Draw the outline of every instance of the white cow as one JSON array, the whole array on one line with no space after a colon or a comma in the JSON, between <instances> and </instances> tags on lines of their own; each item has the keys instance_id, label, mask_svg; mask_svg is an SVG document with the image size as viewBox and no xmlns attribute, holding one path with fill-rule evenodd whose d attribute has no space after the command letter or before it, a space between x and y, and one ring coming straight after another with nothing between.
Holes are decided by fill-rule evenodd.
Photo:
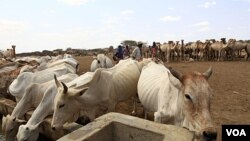
<instances>
[{"instance_id":1,"label":"white cow","mask_svg":"<svg viewBox=\"0 0 250 141\"><path fill-rule=\"evenodd\" d=\"M14 62L10 62L12 63L8 63L0 66L0 73L3 73L12 71L16 69L21 66L21 64Z\"/></svg>"},{"instance_id":2,"label":"white cow","mask_svg":"<svg viewBox=\"0 0 250 141\"><path fill-rule=\"evenodd\" d=\"M5 133L6 137L6 139L11 141L15 137L18 130L18 127L26 121L20 119L23 119L24 114L32 108L33 108L37 107L47 90L51 85L54 85L54 81L52 80L49 81L41 84L36 83L30 84L27 88L23 96L20 101L21 102L18 102L11 115L7 115L6 117L3 117L3 121L2 128ZM68 74L61 76L58 79L66 83L67 82L69 82L79 76L76 74L68 73Z\"/></svg>"},{"instance_id":3,"label":"white cow","mask_svg":"<svg viewBox=\"0 0 250 141\"><path fill-rule=\"evenodd\" d=\"M68 58L72 58L74 57L70 54L65 53L63 57L64 59Z\"/></svg>"},{"instance_id":4,"label":"white cow","mask_svg":"<svg viewBox=\"0 0 250 141\"><path fill-rule=\"evenodd\" d=\"M42 61L42 60L46 61L43 59L39 59L38 57L34 57L30 56L28 57L22 57L15 60L15 62L28 62L26 63L34 62L41 63Z\"/></svg>"},{"instance_id":5,"label":"white cow","mask_svg":"<svg viewBox=\"0 0 250 141\"><path fill-rule=\"evenodd\" d=\"M63 58L65 59L58 60L54 62L47 64L47 68L52 68L50 67L58 66L58 65L66 63L70 65L76 69L76 73L77 72L79 68L78 69L79 65L78 61L73 58Z\"/></svg>"},{"instance_id":6,"label":"white cow","mask_svg":"<svg viewBox=\"0 0 250 141\"><path fill-rule=\"evenodd\" d=\"M100 68L109 68L113 67L113 63L111 59L105 55L103 54L98 54L98 55L93 57L94 59L91 64L90 71L93 72L97 69Z\"/></svg>"},{"instance_id":7,"label":"white cow","mask_svg":"<svg viewBox=\"0 0 250 141\"><path fill-rule=\"evenodd\" d=\"M51 57L47 55L48 56L43 56L39 58L38 57L38 61L40 64L44 62L46 63L50 61L51 59L52 61L52 57Z\"/></svg>"},{"instance_id":8,"label":"white cow","mask_svg":"<svg viewBox=\"0 0 250 141\"><path fill-rule=\"evenodd\" d=\"M54 98L57 93L57 86L55 85L62 85L58 83L57 82L58 82L56 78L55 77L56 82L52 85L49 86L45 92L43 98L40 103L36 109L33 113L31 117L28 121L26 125L21 125L19 128L17 135L17 140L20 141L26 140L27 141L36 141L38 137L39 133L39 128L38 128L40 124L44 119L46 117L49 115L53 114L54 109L53 104L54 106ZM81 86L85 83L91 80L93 76L94 73L92 72L88 72L76 78L67 84L70 87L77 87Z\"/></svg>"},{"instance_id":9,"label":"white cow","mask_svg":"<svg viewBox=\"0 0 250 141\"><path fill-rule=\"evenodd\" d=\"M75 68L74 68L67 64L63 64L41 71L34 73L28 72L24 72L19 75L18 76L11 84L9 87L9 91L12 95L16 97L17 102L20 100L23 95L24 92L26 87L30 85L28 84L35 83L41 83L46 82L53 79L53 74L55 74L58 76L69 73L75 73Z\"/></svg>"},{"instance_id":10,"label":"white cow","mask_svg":"<svg viewBox=\"0 0 250 141\"><path fill-rule=\"evenodd\" d=\"M55 98L54 107L54 113L51 127L55 129L62 126L65 122L69 122L76 121L80 114L84 114L92 120L96 117L110 111L114 111L117 102L123 101L131 97L136 95L137 91L137 84L140 74L142 67L147 63L151 61L151 59L147 59L140 62L130 59L125 60L121 60L118 64L111 68L107 69L97 69L94 74L93 79L81 87L78 88L74 87L68 87L64 84L58 86L58 92Z\"/></svg>"},{"instance_id":11,"label":"white cow","mask_svg":"<svg viewBox=\"0 0 250 141\"><path fill-rule=\"evenodd\" d=\"M53 67L60 64L64 63L68 63L68 62L69 59L66 59L62 60L62 56L58 56L52 60L53 59L48 56L44 56L39 58L26 57L19 60L17 61L26 61L24 62L29 61L27 62L35 61L39 64L35 65L27 65L23 66L23 67L20 71L20 73L25 72L35 72L44 70L50 67ZM71 65L74 67L76 67L75 63L71 64L69 63ZM32 60L32 59L36 59L37 60ZM77 64L77 61L76 62Z\"/></svg>"},{"instance_id":12,"label":"white cow","mask_svg":"<svg viewBox=\"0 0 250 141\"><path fill-rule=\"evenodd\" d=\"M213 92L207 81L212 73L211 67L207 72L203 73L193 72L189 74L185 75L178 73L172 69L168 69L163 65L152 62L143 68L141 74L138 84L138 95L141 102L145 109L148 111L154 112L154 121L157 122L177 125L188 129L195 132L198 140L200 139L211 140L216 139L217 135L216 131L213 124L210 114L210 98Z\"/></svg>"}]
</instances>

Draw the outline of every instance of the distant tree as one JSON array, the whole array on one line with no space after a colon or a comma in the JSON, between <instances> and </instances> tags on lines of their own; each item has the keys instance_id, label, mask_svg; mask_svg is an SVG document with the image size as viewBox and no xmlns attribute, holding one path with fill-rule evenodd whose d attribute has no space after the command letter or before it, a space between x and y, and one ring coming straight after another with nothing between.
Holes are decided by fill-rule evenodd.
<instances>
[{"instance_id":1,"label":"distant tree","mask_svg":"<svg viewBox=\"0 0 250 141\"><path fill-rule=\"evenodd\" d=\"M68 51L73 50L71 49L73 48L69 47L65 50Z\"/></svg>"},{"instance_id":2,"label":"distant tree","mask_svg":"<svg viewBox=\"0 0 250 141\"><path fill-rule=\"evenodd\" d=\"M133 46L137 46L137 41L131 40L125 40L121 42L125 45Z\"/></svg>"}]
</instances>

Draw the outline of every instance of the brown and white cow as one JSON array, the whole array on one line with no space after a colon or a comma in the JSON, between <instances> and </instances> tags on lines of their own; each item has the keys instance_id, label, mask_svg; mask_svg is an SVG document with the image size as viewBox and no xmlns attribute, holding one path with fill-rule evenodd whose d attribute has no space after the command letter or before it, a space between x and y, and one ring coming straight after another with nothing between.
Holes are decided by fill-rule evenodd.
<instances>
[{"instance_id":1,"label":"brown and white cow","mask_svg":"<svg viewBox=\"0 0 250 141\"><path fill-rule=\"evenodd\" d=\"M155 122L171 124L183 127L195 132L196 140L204 140L208 141L216 139L217 135L216 129L214 127L210 114L210 99L213 92L212 88L208 84L208 79L212 73L212 69L210 68L204 73L194 72L184 75L178 73L172 69L168 69L163 65L152 62L145 66L142 70L141 75L138 82L138 95L141 102L145 109L145 110L149 111L154 112L154 120Z\"/></svg>"}]
</instances>

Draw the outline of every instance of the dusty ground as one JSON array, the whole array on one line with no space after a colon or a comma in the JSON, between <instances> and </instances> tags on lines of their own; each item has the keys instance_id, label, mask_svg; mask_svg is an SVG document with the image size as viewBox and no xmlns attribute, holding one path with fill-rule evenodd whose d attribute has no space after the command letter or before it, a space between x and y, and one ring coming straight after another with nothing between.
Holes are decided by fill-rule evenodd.
<instances>
[{"instance_id":1,"label":"dusty ground","mask_svg":"<svg viewBox=\"0 0 250 141\"><path fill-rule=\"evenodd\" d=\"M180 72L184 73L195 70L201 72L203 72L207 70L209 66L213 66L213 74L209 80L209 82L215 93L212 99L211 108L211 113L215 123L218 127L220 132L220 125L225 124L250 124L250 62L240 61L242 62L237 61L233 62L203 62L181 63L172 63L168 64ZM84 72L89 71L90 65L93 57L78 57L80 64L80 72ZM132 111L132 100L128 100L128 101L120 103L117 107L117 112L128 114ZM139 103L138 107L139 111L137 116L143 117L141 105Z\"/></svg>"}]
</instances>

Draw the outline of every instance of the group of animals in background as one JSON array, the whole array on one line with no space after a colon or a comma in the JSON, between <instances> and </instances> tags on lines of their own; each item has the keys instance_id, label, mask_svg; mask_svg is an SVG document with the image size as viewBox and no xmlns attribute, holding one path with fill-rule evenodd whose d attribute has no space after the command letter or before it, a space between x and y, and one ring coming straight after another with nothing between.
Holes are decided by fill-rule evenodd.
<instances>
[{"instance_id":1,"label":"group of animals in background","mask_svg":"<svg viewBox=\"0 0 250 141\"><path fill-rule=\"evenodd\" d=\"M169 43L164 42L164 43L155 42L156 46L155 48L154 48L154 45L148 45L147 43L143 43L143 46L141 50L142 55L146 58L148 57L152 57L154 56L162 60L167 62L174 61L214 61L233 60L237 60L241 58L245 58L246 60L250 60L250 43L246 41L239 40L233 39L229 39L227 42L225 38L221 38L221 40L217 41L213 39L209 40L207 40L203 42L199 40L195 42L189 42L185 44L183 40L174 42L172 41L167 42ZM129 46L130 53L135 48L134 46L130 46L125 44L124 47ZM154 49L155 49L155 55L154 53Z\"/></svg>"},{"instance_id":2,"label":"group of animals in background","mask_svg":"<svg viewBox=\"0 0 250 141\"><path fill-rule=\"evenodd\" d=\"M2 128L5 133L7 141L12 141L16 139L20 141L34 141L38 139L39 133L39 126L47 116L53 115L51 127L55 131L62 127L66 123L75 122L79 117L86 116L92 121L96 118L108 112L113 112L117 103L137 96L144 107L145 111L154 113L154 121L166 124L171 124L186 128L195 133L196 140L216 140L217 133L210 115L210 101L213 91L208 82L208 80L212 74L212 67L203 73L195 72L188 73L184 75L172 68L167 68L163 62L155 58L144 58L140 61L129 58L121 60L114 65L112 60L104 54L97 54L93 56L93 60L90 67L90 71L78 76L79 62L71 55L66 54L53 57L48 56L38 57L25 57L12 59L12 62L4 62L0 67L0 77L7 76L12 76L13 80L6 82L1 78L1 83L13 97L17 103L16 107L10 115L5 115L2 120L3 121ZM195 53L191 56L199 60L203 51L203 58L208 54L204 52L209 44L210 48L208 51L216 50L214 46L220 47L220 51L227 55L226 48L238 44L235 40L231 39L225 44L218 41L211 44L208 41L204 43L199 41L191 44L186 44L184 52L188 51L188 46L196 46L193 50ZM176 44L170 43L157 46L164 52L164 48L173 50L172 46L180 46L178 42ZM23 115L32 109L35 109L30 119L26 122ZM136 116L136 100L132 112ZM218 53L216 60L221 58ZM247 49L248 43L245 47Z\"/></svg>"}]
</instances>

